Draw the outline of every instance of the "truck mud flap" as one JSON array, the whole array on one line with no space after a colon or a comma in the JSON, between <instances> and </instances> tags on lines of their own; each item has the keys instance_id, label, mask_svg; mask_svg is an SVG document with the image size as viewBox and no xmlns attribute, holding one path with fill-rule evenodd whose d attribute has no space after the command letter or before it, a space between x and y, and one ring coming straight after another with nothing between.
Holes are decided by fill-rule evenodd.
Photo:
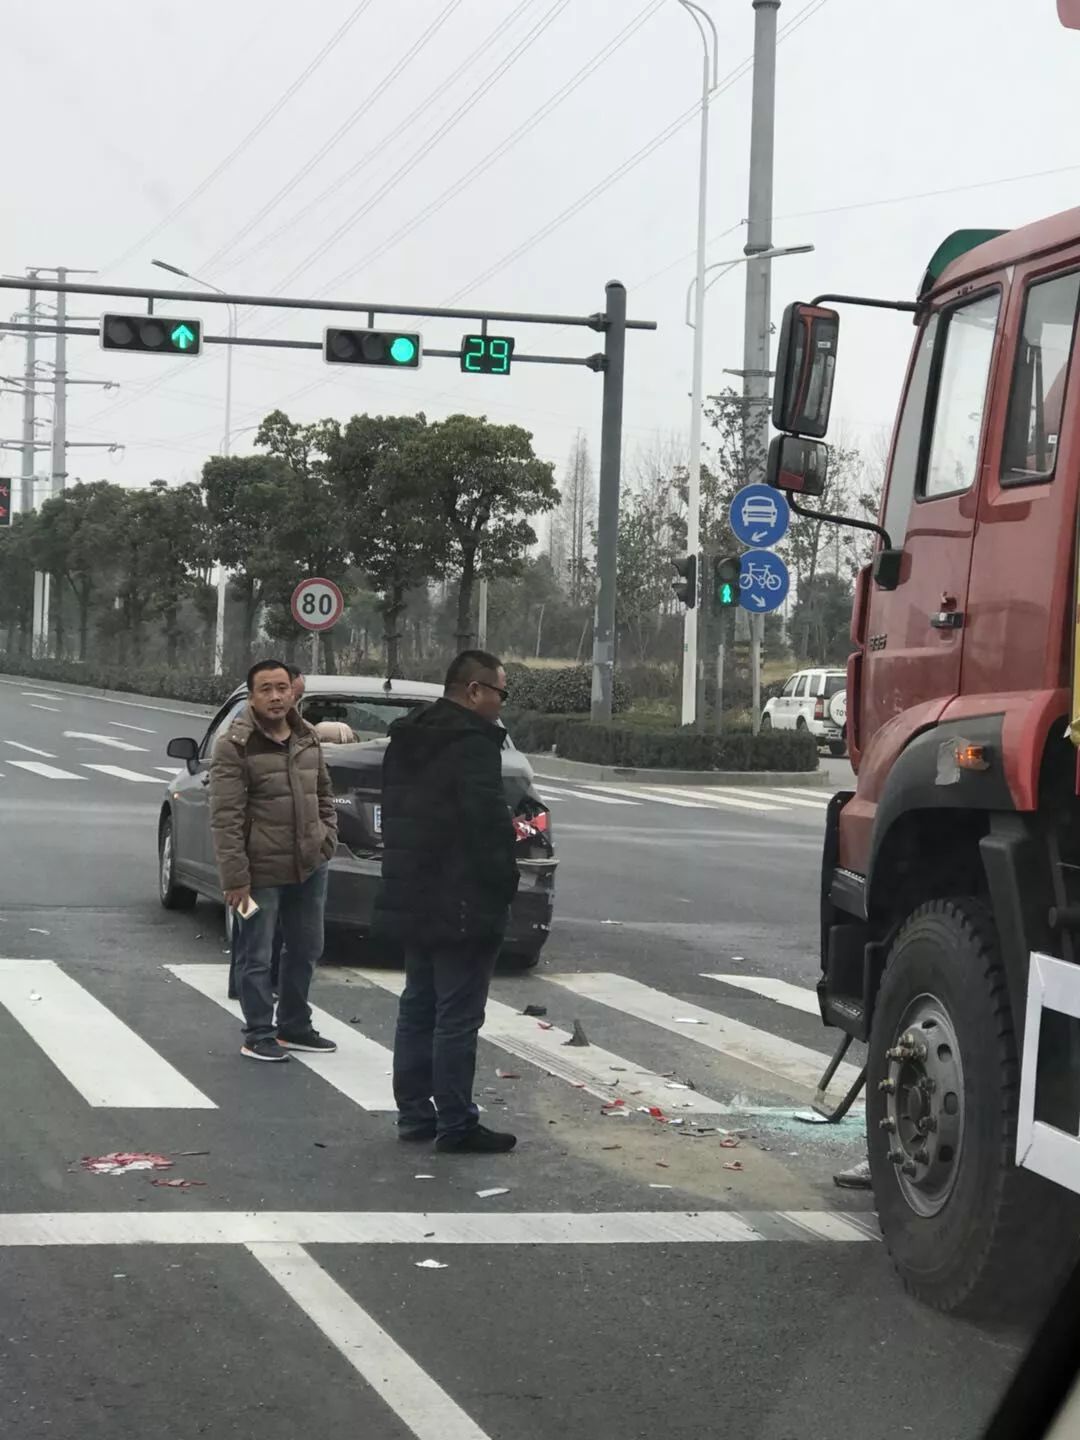
<instances>
[{"instance_id":1,"label":"truck mud flap","mask_svg":"<svg viewBox=\"0 0 1080 1440\"><path fill-rule=\"evenodd\" d=\"M1016 1164L1080 1195L1080 1102L1068 1056L1080 1031L1080 966L1034 951L1029 964L1022 1058L1016 1155Z\"/></svg>"}]
</instances>

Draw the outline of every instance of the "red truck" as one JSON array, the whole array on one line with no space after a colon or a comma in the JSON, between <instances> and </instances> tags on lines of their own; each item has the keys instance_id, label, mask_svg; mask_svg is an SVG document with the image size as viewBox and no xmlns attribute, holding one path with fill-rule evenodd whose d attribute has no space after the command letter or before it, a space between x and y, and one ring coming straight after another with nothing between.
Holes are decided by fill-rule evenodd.
<instances>
[{"instance_id":1,"label":"red truck","mask_svg":"<svg viewBox=\"0 0 1080 1440\"><path fill-rule=\"evenodd\" d=\"M1080 883L1080 808L1076 746L1080 741L1080 596L1076 561L1080 483L1080 363L1076 364L1080 302L1080 208L1010 232L960 231L940 245L912 302L831 295L788 307L779 344L768 477L806 514L808 497L822 494L840 304L869 304L912 312L917 329L892 443L877 526L826 515L876 530L874 558L857 576L848 667L847 737L858 788L836 794L828 809L821 884L821 1011L824 1022L843 1032L837 1060L852 1040L865 1043L866 1122L870 1170L883 1237L909 1290L940 1309L979 1311L1002 1300L1018 1277L1058 1268L1075 1255L1080 1229Z\"/></svg>"}]
</instances>

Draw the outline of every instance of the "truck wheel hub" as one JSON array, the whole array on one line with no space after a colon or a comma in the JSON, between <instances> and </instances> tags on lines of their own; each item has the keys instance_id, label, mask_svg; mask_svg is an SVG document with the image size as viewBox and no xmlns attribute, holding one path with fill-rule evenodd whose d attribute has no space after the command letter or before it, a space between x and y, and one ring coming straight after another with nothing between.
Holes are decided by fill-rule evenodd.
<instances>
[{"instance_id":1,"label":"truck wheel hub","mask_svg":"<svg viewBox=\"0 0 1080 1440\"><path fill-rule=\"evenodd\" d=\"M917 997L905 1012L893 1045L886 1052L888 1067L881 1086L891 1142L890 1159L895 1167L897 1182L911 1209L924 1218L937 1214L947 1202L957 1179L964 1128L964 1089L961 1056L955 1030L946 1007L934 996L926 994Z\"/></svg>"}]
</instances>

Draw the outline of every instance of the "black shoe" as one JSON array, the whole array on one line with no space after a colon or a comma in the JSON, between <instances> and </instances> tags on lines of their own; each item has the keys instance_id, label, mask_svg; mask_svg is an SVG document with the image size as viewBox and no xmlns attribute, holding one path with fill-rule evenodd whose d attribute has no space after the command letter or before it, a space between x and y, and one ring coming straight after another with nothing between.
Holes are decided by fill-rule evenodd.
<instances>
[{"instance_id":1,"label":"black shoe","mask_svg":"<svg viewBox=\"0 0 1080 1440\"><path fill-rule=\"evenodd\" d=\"M338 1048L336 1043L322 1036L312 1028L304 1032L299 1032L294 1034L278 1033L278 1043L282 1048L312 1053L334 1053Z\"/></svg>"},{"instance_id":2,"label":"black shoe","mask_svg":"<svg viewBox=\"0 0 1080 1440\"><path fill-rule=\"evenodd\" d=\"M436 1140L436 1150L440 1152L489 1154L506 1153L514 1149L516 1145L516 1136L512 1134L496 1132L479 1123L465 1132L441 1136Z\"/></svg>"},{"instance_id":3,"label":"black shoe","mask_svg":"<svg viewBox=\"0 0 1080 1440\"><path fill-rule=\"evenodd\" d=\"M434 1141L436 1137L436 1126L434 1121L429 1124L424 1124L398 1127L397 1134L399 1140L409 1142L427 1142Z\"/></svg>"},{"instance_id":4,"label":"black shoe","mask_svg":"<svg viewBox=\"0 0 1080 1440\"><path fill-rule=\"evenodd\" d=\"M274 1038L268 1038L244 1043L241 1048L241 1055L250 1059L272 1063L287 1062L290 1057Z\"/></svg>"}]
</instances>

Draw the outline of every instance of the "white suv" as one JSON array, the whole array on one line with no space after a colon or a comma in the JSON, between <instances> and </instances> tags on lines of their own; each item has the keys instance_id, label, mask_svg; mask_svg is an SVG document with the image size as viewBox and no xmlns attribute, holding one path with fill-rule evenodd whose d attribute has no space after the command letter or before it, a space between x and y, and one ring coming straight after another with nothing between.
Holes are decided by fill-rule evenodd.
<instances>
[{"instance_id":1,"label":"white suv","mask_svg":"<svg viewBox=\"0 0 1080 1440\"><path fill-rule=\"evenodd\" d=\"M808 730L820 742L826 743L834 756L842 756L846 750L846 671L824 668L803 670L789 677L781 694L767 701L762 717L762 729Z\"/></svg>"}]
</instances>

